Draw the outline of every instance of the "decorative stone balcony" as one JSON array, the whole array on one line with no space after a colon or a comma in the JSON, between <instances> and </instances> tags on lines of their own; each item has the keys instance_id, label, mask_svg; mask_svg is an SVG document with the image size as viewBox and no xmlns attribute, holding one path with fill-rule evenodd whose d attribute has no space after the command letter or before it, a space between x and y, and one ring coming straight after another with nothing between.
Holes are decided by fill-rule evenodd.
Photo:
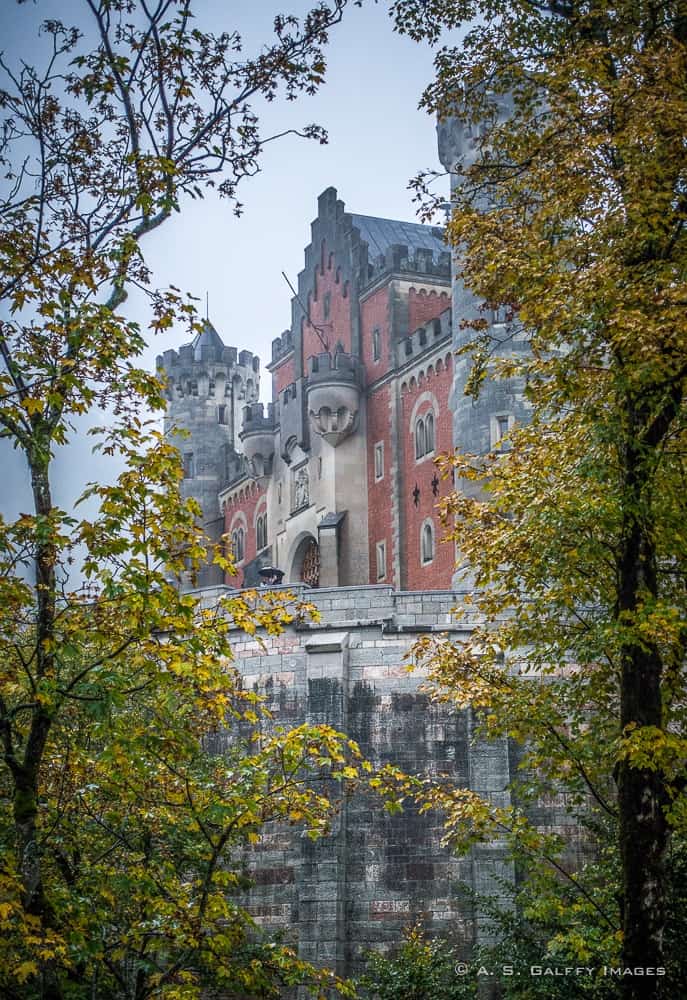
<instances>
[{"instance_id":1,"label":"decorative stone balcony","mask_svg":"<svg viewBox=\"0 0 687 1000\"><path fill-rule=\"evenodd\" d=\"M307 405L311 429L335 448L357 429L362 384L362 368L356 358L343 352L337 352L333 355L325 353L310 358L307 393Z\"/></svg>"}]
</instances>

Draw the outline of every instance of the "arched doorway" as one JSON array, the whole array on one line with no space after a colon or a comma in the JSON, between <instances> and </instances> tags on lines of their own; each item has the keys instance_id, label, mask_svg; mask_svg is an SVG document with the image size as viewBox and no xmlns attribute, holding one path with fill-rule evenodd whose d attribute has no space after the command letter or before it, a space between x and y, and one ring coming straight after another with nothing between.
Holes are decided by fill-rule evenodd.
<instances>
[{"instance_id":1,"label":"arched doorway","mask_svg":"<svg viewBox=\"0 0 687 1000\"><path fill-rule=\"evenodd\" d=\"M319 587L320 571L320 555L318 543L312 535L307 535L302 538L295 551L289 576L290 581L294 583L301 582L315 588Z\"/></svg>"}]
</instances>

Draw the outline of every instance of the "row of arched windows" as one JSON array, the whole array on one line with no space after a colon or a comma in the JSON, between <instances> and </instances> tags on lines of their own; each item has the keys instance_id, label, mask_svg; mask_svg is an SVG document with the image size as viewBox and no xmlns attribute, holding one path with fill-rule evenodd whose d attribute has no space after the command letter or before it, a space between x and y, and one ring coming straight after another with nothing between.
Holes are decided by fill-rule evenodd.
<instances>
[{"instance_id":1,"label":"row of arched windows","mask_svg":"<svg viewBox=\"0 0 687 1000\"><path fill-rule=\"evenodd\" d=\"M415 440L415 458L419 459L426 455L434 452L435 442L434 414L430 411L422 417L418 417L415 424L414 434Z\"/></svg>"},{"instance_id":2,"label":"row of arched windows","mask_svg":"<svg viewBox=\"0 0 687 1000\"><path fill-rule=\"evenodd\" d=\"M243 525L238 525L232 529L230 534L232 554L236 563L240 563L245 557L245 551L246 533ZM263 513L256 518L256 548L258 552L267 546L267 514Z\"/></svg>"}]
</instances>

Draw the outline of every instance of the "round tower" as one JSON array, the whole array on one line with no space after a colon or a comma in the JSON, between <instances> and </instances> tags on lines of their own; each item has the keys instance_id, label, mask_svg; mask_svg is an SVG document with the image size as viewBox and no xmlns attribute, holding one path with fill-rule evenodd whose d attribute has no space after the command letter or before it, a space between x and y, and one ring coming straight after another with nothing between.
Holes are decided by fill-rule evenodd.
<instances>
[{"instance_id":1,"label":"round tower","mask_svg":"<svg viewBox=\"0 0 687 1000\"><path fill-rule=\"evenodd\" d=\"M506 447L500 443L514 423L523 423L529 421L529 411L523 393L523 379L515 378L483 381L478 399L464 393L473 362L469 354L456 356L451 402L454 447L461 452L483 454ZM500 356L529 352L529 346L510 307L488 308L463 284L461 275L460 250L454 248L452 305L453 313L453 345L456 350L462 349L475 336L470 321L478 319L486 321L486 332L495 342L496 353ZM483 129L480 124L462 119L458 111L455 116L440 120L437 127L440 160L451 176L451 194L453 204L464 180L462 172L472 166L485 152L482 146ZM500 95L493 100L494 119L500 123L508 120L514 109L509 95ZM460 485L470 493L470 484ZM487 200L488 193L479 196Z\"/></svg>"},{"instance_id":2,"label":"round tower","mask_svg":"<svg viewBox=\"0 0 687 1000\"><path fill-rule=\"evenodd\" d=\"M215 541L223 533L223 522L217 496L228 478L228 471L241 449L239 435L243 407L257 400L259 392L259 359L248 351L237 352L236 348L226 346L208 319L193 341L180 347L178 351L169 350L157 358L157 368L165 373L167 384L166 392L167 406L163 429L182 454L184 469L182 496L195 498L202 509L202 521L205 532ZM222 582L222 572L209 567L202 575L201 586Z\"/></svg>"}]
</instances>

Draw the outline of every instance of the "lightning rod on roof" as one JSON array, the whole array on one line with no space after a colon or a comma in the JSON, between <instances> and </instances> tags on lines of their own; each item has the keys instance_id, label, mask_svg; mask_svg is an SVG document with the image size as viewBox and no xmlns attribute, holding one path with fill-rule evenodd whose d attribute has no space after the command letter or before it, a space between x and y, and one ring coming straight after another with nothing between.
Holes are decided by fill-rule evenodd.
<instances>
[{"instance_id":1,"label":"lightning rod on roof","mask_svg":"<svg viewBox=\"0 0 687 1000\"><path fill-rule=\"evenodd\" d=\"M284 271L281 271L282 275L288 286L302 309L308 323L315 331L326 352L329 352L329 345L323 329L314 323L312 321L308 311L301 300L297 292L294 288L289 279Z\"/></svg>"}]
</instances>

